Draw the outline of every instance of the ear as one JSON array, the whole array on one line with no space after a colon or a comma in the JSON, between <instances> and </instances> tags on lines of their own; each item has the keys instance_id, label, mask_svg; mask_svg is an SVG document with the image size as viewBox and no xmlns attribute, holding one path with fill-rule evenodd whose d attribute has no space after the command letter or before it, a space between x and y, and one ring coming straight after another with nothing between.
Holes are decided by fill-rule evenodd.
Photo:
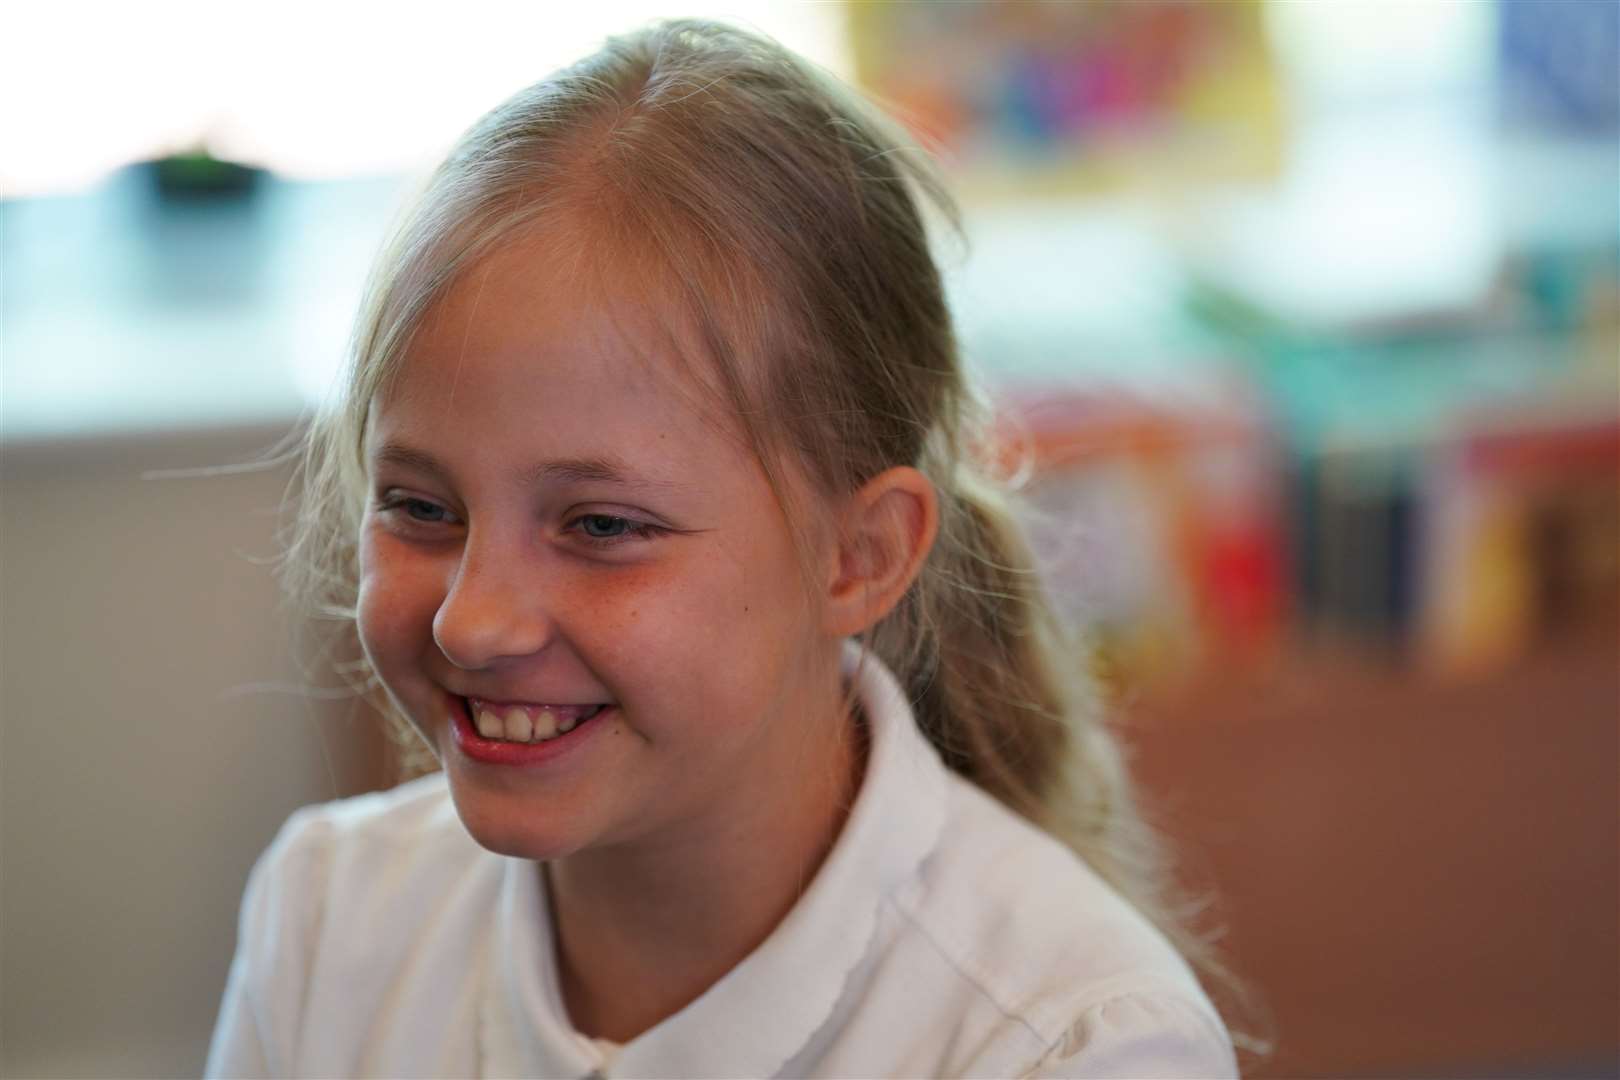
<instances>
[{"instance_id":1,"label":"ear","mask_svg":"<svg viewBox=\"0 0 1620 1080\"><path fill-rule=\"evenodd\" d=\"M825 597L825 632L841 638L861 632L881 620L899 602L919 572L935 540L939 516L937 495L931 482L914 467L895 467L880 473L847 498L840 515L836 552Z\"/></svg>"}]
</instances>

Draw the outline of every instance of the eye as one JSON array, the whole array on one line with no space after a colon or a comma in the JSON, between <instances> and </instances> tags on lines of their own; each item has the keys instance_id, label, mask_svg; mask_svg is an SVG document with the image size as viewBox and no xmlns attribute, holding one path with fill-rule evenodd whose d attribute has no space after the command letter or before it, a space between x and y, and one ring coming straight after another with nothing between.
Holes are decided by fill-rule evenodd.
<instances>
[{"instance_id":1,"label":"eye","mask_svg":"<svg viewBox=\"0 0 1620 1080\"><path fill-rule=\"evenodd\" d=\"M417 521L438 523L447 519L447 513L443 507L420 499L407 499L402 501L402 507L408 516Z\"/></svg>"},{"instance_id":2,"label":"eye","mask_svg":"<svg viewBox=\"0 0 1620 1080\"><path fill-rule=\"evenodd\" d=\"M379 497L376 506L377 513L397 518L401 518L413 524L446 524L455 521L454 516L445 508L430 500L389 492Z\"/></svg>"},{"instance_id":3,"label":"eye","mask_svg":"<svg viewBox=\"0 0 1620 1080\"><path fill-rule=\"evenodd\" d=\"M641 539L650 539L667 531L661 527L619 515L595 513L581 515L570 522L571 526L588 545L605 548Z\"/></svg>"},{"instance_id":4,"label":"eye","mask_svg":"<svg viewBox=\"0 0 1620 1080\"><path fill-rule=\"evenodd\" d=\"M624 518L609 515L593 514L584 516L580 520L581 528L586 535L594 539L605 539L624 535L631 527L631 522Z\"/></svg>"}]
</instances>

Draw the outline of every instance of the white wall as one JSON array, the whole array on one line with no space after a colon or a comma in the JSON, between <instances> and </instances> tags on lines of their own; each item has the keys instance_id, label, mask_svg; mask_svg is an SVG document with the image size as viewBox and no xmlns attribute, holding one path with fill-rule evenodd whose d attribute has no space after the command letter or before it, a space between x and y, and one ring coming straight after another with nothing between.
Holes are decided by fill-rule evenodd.
<instances>
[{"instance_id":1,"label":"white wall","mask_svg":"<svg viewBox=\"0 0 1620 1080\"><path fill-rule=\"evenodd\" d=\"M272 442L278 432L262 431L2 448L0 452L0 937L0 1072L7 1076L174 1076L199 1074L233 945L237 904L250 864L293 807L362 789L377 778L377 724L345 705L315 704L284 693L226 697L234 686L296 680L270 570L249 560L270 555L286 470L199 479L142 480L142 471L240 461Z\"/></svg>"}]
</instances>

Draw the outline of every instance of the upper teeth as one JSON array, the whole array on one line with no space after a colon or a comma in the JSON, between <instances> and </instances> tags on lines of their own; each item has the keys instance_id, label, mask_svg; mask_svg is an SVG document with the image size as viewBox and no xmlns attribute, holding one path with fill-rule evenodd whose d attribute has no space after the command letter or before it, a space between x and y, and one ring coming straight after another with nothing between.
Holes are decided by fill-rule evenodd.
<instances>
[{"instance_id":1,"label":"upper teeth","mask_svg":"<svg viewBox=\"0 0 1620 1080\"><path fill-rule=\"evenodd\" d=\"M483 738L526 743L544 741L570 731L579 723L595 714L603 706L573 707L557 707L541 706L531 714L530 707L512 706L503 709L479 703L474 706L475 727Z\"/></svg>"}]
</instances>

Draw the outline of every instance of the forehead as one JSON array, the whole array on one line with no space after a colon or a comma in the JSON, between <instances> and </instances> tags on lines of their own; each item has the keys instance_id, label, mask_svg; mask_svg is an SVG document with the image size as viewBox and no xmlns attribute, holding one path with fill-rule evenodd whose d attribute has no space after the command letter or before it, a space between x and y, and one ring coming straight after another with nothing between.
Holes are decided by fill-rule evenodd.
<instances>
[{"instance_id":1,"label":"forehead","mask_svg":"<svg viewBox=\"0 0 1620 1080\"><path fill-rule=\"evenodd\" d=\"M573 230L554 229L519 235L463 268L448 287L425 311L401 362L404 394L431 392L459 384L469 362L485 377L506 366L543 384L570 376L596 375L604 385L634 391L654 387L665 393L696 390L687 384L702 373L692 361L691 338L683 312L633 257L589 250ZM591 363L582 366L571 361L589 355Z\"/></svg>"},{"instance_id":2,"label":"forehead","mask_svg":"<svg viewBox=\"0 0 1620 1080\"><path fill-rule=\"evenodd\" d=\"M552 229L511 239L465 269L423 315L393 377L373 405L372 428L403 428L409 437L443 439L451 435L516 436L543 443L619 443L622 447L671 450L681 442L721 440L740 445L680 304L634 259L590 251L582 239Z\"/></svg>"}]
</instances>

